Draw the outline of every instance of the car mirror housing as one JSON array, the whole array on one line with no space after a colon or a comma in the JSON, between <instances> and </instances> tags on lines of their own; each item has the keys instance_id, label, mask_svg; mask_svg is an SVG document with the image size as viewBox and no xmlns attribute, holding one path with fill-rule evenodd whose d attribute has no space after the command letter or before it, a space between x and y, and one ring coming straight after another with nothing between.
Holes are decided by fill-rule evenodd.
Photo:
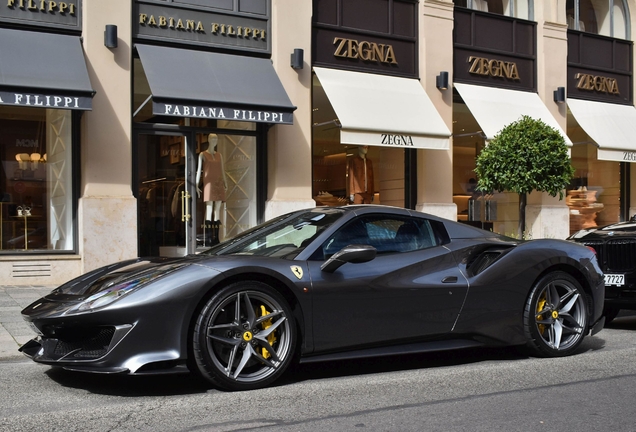
<instances>
[{"instance_id":1,"label":"car mirror housing","mask_svg":"<svg viewBox=\"0 0 636 432\"><path fill-rule=\"evenodd\" d=\"M330 273L332 273L346 263L362 263L370 261L374 259L378 251L374 247L367 245L348 245L343 248L332 256L321 266L321 270Z\"/></svg>"}]
</instances>

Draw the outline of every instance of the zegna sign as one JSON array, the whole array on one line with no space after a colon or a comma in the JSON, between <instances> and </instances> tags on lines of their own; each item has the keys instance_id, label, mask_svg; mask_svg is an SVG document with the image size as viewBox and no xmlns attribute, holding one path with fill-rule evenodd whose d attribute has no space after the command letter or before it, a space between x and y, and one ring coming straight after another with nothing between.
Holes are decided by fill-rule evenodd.
<instances>
[{"instance_id":1,"label":"zegna sign","mask_svg":"<svg viewBox=\"0 0 636 432\"><path fill-rule=\"evenodd\" d=\"M489 59L484 57L470 56L468 58L468 63L470 64L468 72L471 74L486 76L498 77L516 81L520 81L519 71L516 63L494 59Z\"/></svg>"},{"instance_id":2,"label":"zegna sign","mask_svg":"<svg viewBox=\"0 0 636 432\"><path fill-rule=\"evenodd\" d=\"M603 76L599 76L583 73L576 73L575 76L577 89L605 93L613 95L620 95L620 93L617 79Z\"/></svg>"},{"instance_id":3,"label":"zegna sign","mask_svg":"<svg viewBox=\"0 0 636 432\"><path fill-rule=\"evenodd\" d=\"M392 45L386 44L380 44L373 42L361 41L339 37L335 37L333 43L336 47L334 54L335 57L339 57L355 59L366 61L397 65L396 56Z\"/></svg>"}]
</instances>

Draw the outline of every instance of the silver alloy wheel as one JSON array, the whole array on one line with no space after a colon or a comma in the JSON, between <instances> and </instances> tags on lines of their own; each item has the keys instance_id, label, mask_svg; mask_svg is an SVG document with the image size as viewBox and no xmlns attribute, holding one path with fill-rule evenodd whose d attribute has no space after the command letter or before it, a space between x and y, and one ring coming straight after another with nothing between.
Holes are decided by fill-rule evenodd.
<instances>
[{"instance_id":1,"label":"silver alloy wheel","mask_svg":"<svg viewBox=\"0 0 636 432\"><path fill-rule=\"evenodd\" d=\"M290 331L290 322L282 306L275 298L261 291L240 291L230 295L217 304L206 323L207 352L216 367L225 377L238 383L257 383L270 377L291 354L292 337Z\"/></svg>"},{"instance_id":2,"label":"silver alloy wheel","mask_svg":"<svg viewBox=\"0 0 636 432\"><path fill-rule=\"evenodd\" d=\"M545 285L538 293L535 320L536 327L540 336L548 347L558 351L564 351L574 346L584 337L587 320L587 314L585 298L578 287L567 279L558 278Z\"/></svg>"}]
</instances>

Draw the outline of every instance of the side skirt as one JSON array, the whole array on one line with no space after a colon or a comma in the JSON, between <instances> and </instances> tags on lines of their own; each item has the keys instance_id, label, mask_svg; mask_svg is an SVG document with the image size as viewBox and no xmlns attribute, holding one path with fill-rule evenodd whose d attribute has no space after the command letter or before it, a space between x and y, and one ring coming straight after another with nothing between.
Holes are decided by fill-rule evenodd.
<instances>
[{"instance_id":1,"label":"side skirt","mask_svg":"<svg viewBox=\"0 0 636 432\"><path fill-rule=\"evenodd\" d=\"M366 358L386 356L452 350L466 348L482 347L486 344L470 340L456 339L458 340L435 341L415 343L387 347L363 349L352 351L323 354L300 358L300 364L328 361L351 359Z\"/></svg>"}]
</instances>

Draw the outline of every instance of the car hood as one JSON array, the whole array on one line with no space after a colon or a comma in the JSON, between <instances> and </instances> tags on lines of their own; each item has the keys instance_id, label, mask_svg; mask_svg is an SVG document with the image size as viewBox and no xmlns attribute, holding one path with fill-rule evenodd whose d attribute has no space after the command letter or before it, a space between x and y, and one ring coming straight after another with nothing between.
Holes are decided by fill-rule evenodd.
<instances>
[{"instance_id":1,"label":"car hood","mask_svg":"<svg viewBox=\"0 0 636 432\"><path fill-rule=\"evenodd\" d=\"M156 279L190 265L199 265L219 273L225 272L238 266L244 266L249 264L262 267L268 267L272 260L280 260L280 258L249 256L220 256L200 254L175 258L157 257L133 259L116 263L100 268L69 281L54 290L44 298L59 302L79 302L102 291L110 289L117 284L138 282L142 279L145 286L150 279Z\"/></svg>"},{"instance_id":2,"label":"car hood","mask_svg":"<svg viewBox=\"0 0 636 432\"><path fill-rule=\"evenodd\" d=\"M167 274L179 268L190 264L191 260L186 257L182 258L141 258L128 260L105 266L73 279L58 287L45 297L50 300L67 302L70 301L80 301L101 291L108 289L116 284L123 283L144 277L151 273Z\"/></svg>"}]
</instances>

